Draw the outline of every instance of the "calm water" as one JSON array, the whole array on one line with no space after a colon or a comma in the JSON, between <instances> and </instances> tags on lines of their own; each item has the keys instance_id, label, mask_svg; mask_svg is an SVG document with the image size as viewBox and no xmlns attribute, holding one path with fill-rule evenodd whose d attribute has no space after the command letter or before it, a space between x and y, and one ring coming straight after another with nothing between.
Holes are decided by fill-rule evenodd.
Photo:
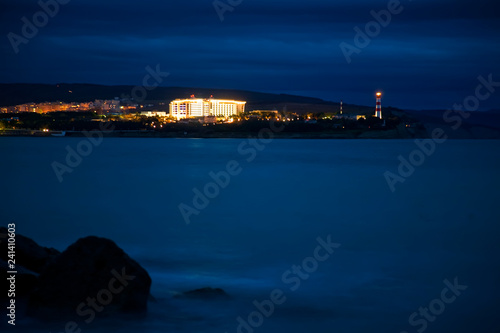
<instances>
[{"instance_id":1,"label":"calm water","mask_svg":"<svg viewBox=\"0 0 500 333\"><path fill-rule=\"evenodd\" d=\"M81 138L0 138L2 193L0 216L3 225L15 221L19 233L32 237L40 244L63 250L80 237L94 235L111 238L150 272L153 280L152 293L159 301L150 305L149 317L142 322L81 324L83 332L312 332L416 332L427 324L425 332L499 332L500 325L493 318L498 312L500 273L498 258L500 254L499 230L500 141L449 141L443 144L403 183L396 184L396 191L392 193L383 175L385 171L397 172L399 155L406 157L416 148L414 141L276 140L263 146L253 161L247 161L251 154L246 144L242 155L237 149L246 140L107 139L59 182L51 164L55 161L65 163L67 145L76 149ZM211 180L209 173L224 170L231 159L240 162L241 174L231 177L230 183L186 224L179 210L179 203L193 205L194 188L202 190ZM332 241L341 245L328 259L309 267L310 272L298 285L282 278L285 273L314 254L318 237L325 239L330 235ZM252 301L266 301L274 289L282 290L286 299L259 327L238 328L238 317L247 318L256 308ZM441 310L439 301L432 304L439 314L430 320L414 317L419 324L409 325L409 316L441 296L445 280L454 281L469 287ZM224 288L233 300L216 302L176 300L171 297L174 293L207 286ZM56 325L35 329L32 321L19 321L16 332L61 332L65 329Z\"/></svg>"}]
</instances>

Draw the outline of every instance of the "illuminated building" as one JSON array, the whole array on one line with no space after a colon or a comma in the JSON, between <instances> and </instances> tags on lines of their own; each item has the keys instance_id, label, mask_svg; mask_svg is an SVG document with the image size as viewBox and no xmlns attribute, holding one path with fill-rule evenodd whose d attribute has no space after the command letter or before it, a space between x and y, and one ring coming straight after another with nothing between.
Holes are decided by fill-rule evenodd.
<instances>
[{"instance_id":1,"label":"illuminated building","mask_svg":"<svg viewBox=\"0 0 500 333\"><path fill-rule=\"evenodd\" d=\"M211 99L197 99L193 96L189 99L176 99L170 103L170 115L178 119L194 117L204 117L211 116L227 118L244 112L246 102L242 101Z\"/></svg>"}]
</instances>

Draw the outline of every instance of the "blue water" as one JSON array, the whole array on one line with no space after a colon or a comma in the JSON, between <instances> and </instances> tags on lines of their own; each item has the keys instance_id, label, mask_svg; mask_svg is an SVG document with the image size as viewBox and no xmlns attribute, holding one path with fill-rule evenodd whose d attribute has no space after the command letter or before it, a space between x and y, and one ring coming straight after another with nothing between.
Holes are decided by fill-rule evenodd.
<instances>
[{"instance_id":1,"label":"blue water","mask_svg":"<svg viewBox=\"0 0 500 333\"><path fill-rule=\"evenodd\" d=\"M63 250L80 237L95 235L110 238L147 269L153 280L151 292L159 302L149 304L149 316L143 321L81 323L83 332L311 332L417 332L423 325L409 325L409 315L440 297L446 279L452 282L455 277L468 288L432 320L427 320L425 332L500 332L497 319L500 276L499 258L500 252L499 231L500 141L447 141L436 148L404 183L398 183L393 194L383 176L386 171L397 173L399 154L407 158L417 145L410 140L275 140L264 145L251 162L249 152L241 154L237 149L242 143L248 148L244 139L215 140L107 138L59 181L51 165L55 161L64 163L68 146L76 149L82 138L0 138L2 161L0 168L2 191L0 218L3 224L16 222L18 233L34 238L39 244ZM230 160L239 161L241 173L230 178L230 183L186 224L179 210L179 204L193 205L194 188L202 190L211 180L209 173L223 171ZM319 237L329 237L340 246L326 261L320 262L295 291L294 283L283 281L283 274L313 255ZM286 301L256 327L238 329L238 316L246 319L256 309L252 301L266 301L274 289L283 290ZM173 299L175 293L207 286L224 288L233 298L227 301L202 301ZM43 326L22 318L15 331L38 332L63 332L61 325Z\"/></svg>"}]
</instances>

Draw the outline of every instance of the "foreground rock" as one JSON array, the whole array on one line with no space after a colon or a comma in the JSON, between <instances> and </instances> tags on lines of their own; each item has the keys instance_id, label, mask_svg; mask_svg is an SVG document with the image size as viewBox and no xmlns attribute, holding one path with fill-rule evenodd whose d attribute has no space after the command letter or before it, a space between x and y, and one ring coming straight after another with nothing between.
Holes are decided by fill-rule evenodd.
<instances>
[{"instance_id":1,"label":"foreground rock","mask_svg":"<svg viewBox=\"0 0 500 333\"><path fill-rule=\"evenodd\" d=\"M8 262L0 258L0 276L2 276L2 283L0 284L2 287L2 291L0 299L2 303L9 299L9 295L15 295L15 299L18 299L29 296L36 286L37 280L37 273L31 271L21 266L16 267L17 274L15 274L15 279L9 279L13 275L7 272L12 271L9 269Z\"/></svg>"},{"instance_id":2,"label":"foreground rock","mask_svg":"<svg viewBox=\"0 0 500 333\"><path fill-rule=\"evenodd\" d=\"M30 296L28 307L28 315L42 319L51 320L55 319L78 318L88 323L92 322L96 316L104 316L122 313L142 313L146 311L151 281L149 274L135 261L131 258L111 240L95 237L87 237L79 240L67 249L46 266L38 278L37 287Z\"/></svg>"},{"instance_id":3,"label":"foreground rock","mask_svg":"<svg viewBox=\"0 0 500 333\"><path fill-rule=\"evenodd\" d=\"M33 272L39 273L61 253L55 249L43 247L39 245L31 239L22 235L16 234L15 241L15 254L16 266L21 266ZM7 249L8 243L8 231L5 227L0 227L0 258L7 262L8 251Z\"/></svg>"},{"instance_id":4,"label":"foreground rock","mask_svg":"<svg viewBox=\"0 0 500 333\"><path fill-rule=\"evenodd\" d=\"M206 287L207 288L203 288L185 292L181 294L175 296L175 298L179 298L200 299L204 300L223 299L230 299L230 297L223 289Z\"/></svg>"},{"instance_id":5,"label":"foreground rock","mask_svg":"<svg viewBox=\"0 0 500 333\"><path fill-rule=\"evenodd\" d=\"M14 296L20 302L24 301L25 297L29 296L36 286L38 275L49 262L52 262L59 253L57 250L40 246L35 242L29 238L18 234L15 237L15 256L9 257L8 242L8 229L4 227L0 227L0 274L3 278L0 284L2 291L0 298L2 303L10 299L9 295ZM9 280L11 276L8 272L13 270L9 268L9 263L14 263L16 273L15 279ZM9 262L10 259L15 261Z\"/></svg>"}]
</instances>

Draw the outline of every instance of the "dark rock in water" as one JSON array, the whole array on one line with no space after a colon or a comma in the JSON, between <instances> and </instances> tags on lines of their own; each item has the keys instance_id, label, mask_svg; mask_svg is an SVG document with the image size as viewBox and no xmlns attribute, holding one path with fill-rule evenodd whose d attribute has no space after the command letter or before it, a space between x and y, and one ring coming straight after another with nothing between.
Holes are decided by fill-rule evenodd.
<instances>
[{"instance_id":1,"label":"dark rock in water","mask_svg":"<svg viewBox=\"0 0 500 333\"><path fill-rule=\"evenodd\" d=\"M36 242L29 238L16 233L15 242L15 252L16 266L22 266L33 272L40 273L46 265L53 261L60 253L60 252L52 248L48 248L40 246ZM8 234L8 230L4 227L0 227L0 250L0 258L7 261L8 251L7 249L8 245L8 237L4 236Z\"/></svg>"},{"instance_id":2,"label":"dark rock in water","mask_svg":"<svg viewBox=\"0 0 500 333\"><path fill-rule=\"evenodd\" d=\"M153 303L157 303L159 301L151 294L149 294L148 299L148 301Z\"/></svg>"},{"instance_id":3,"label":"dark rock in water","mask_svg":"<svg viewBox=\"0 0 500 333\"><path fill-rule=\"evenodd\" d=\"M111 240L95 237L87 237L79 240L68 248L43 270L38 279L38 287L31 295L28 307L28 315L47 320L73 318L80 318L89 324L97 316L104 316L122 313L144 313L147 309L147 304L151 283L151 279L148 273L135 261L131 258Z\"/></svg>"},{"instance_id":4,"label":"dark rock in water","mask_svg":"<svg viewBox=\"0 0 500 333\"><path fill-rule=\"evenodd\" d=\"M214 288L206 287L204 288L198 289L190 291L185 292L179 295L174 296L177 298L204 299L202 300L219 299L229 299L230 297L224 290L219 288Z\"/></svg>"},{"instance_id":5,"label":"dark rock in water","mask_svg":"<svg viewBox=\"0 0 500 333\"><path fill-rule=\"evenodd\" d=\"M20 308L25 309L26 299L35 288L37 283L38 273L60 253L56 250L43 247L39 245L31 239L16 233L14 243L9 243L9 235L8 228L0 227L0 276L2 276L2 281L0 285L3 291L0 295L0 301L3 302L10 300L11 281L7 279L12 275L7 272L12 271L8 264L14 264L16 273L13 288L18 309L17 313L21 314ZM9 257L9 244L14 244L15 256Z\"/></svg>"},{"instance_id":6,"label":"dark rock in water","mask_svg":"<svg viewBox=\"0 0 500 333\"><path fill-rule=\"evenodd\" d=\"M15 270L18 272L15 275L15 279L12 280L15 294L15 299L17 300L21 297L28 296L34 289L36 285L37 279L37 273L28 270L21 266L16 266ZM0 259L0 276L2 276L2 291L0 299L4 300L5 299L9 298L9 293L11 282L8 278L12 275L7 272L12 270L9 269L8 262Z\"/></svg>"}]
</instances>

